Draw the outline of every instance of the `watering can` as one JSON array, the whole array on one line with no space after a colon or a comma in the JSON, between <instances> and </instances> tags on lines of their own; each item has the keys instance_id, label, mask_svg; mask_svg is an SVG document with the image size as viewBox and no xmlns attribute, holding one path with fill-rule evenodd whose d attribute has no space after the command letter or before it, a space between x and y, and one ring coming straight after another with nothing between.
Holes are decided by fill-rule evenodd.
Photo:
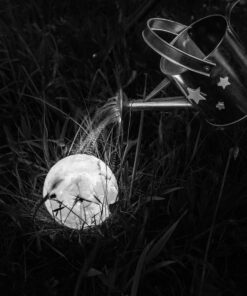
<instances>
[{"instance_id":1,"label":"watering can","mask_svg":"<svg viewBox=\"0 0 247 296\"><path fill-rule=\"evenodd\" d=\"M181 92L181 96L168 98L163 98L144 100L133 100L131 101L121 100L120 107L121 110L127 109L132 111L149 110L167 110L177 108L189 108L198 110L202 114L206 121L212 125L222 127L232 125L247 118L247 52L241 43L230 22L232 9L241 1L232 1L228 4L226 16L219 14L214 14L200 19L187 26L174 21L160 18L152 18L147 21L147 26L143 33L144 41L157 53L161 56L160 65L160 69L166 76L168 80L174 83ZM173 40L169 42L162 37L160 32L164 32L174 35ZM159 86L159 91L163 88Z\"/></svg>"}]
</instances>

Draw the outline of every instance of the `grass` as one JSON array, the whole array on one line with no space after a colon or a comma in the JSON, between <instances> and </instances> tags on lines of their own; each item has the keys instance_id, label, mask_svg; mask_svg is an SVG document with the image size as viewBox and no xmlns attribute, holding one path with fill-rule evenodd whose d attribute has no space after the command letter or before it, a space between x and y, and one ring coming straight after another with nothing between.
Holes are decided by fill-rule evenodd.
<instances>
[{"instance_id":1,"label":"grass","mask_svg":"<svg viewBox=\"0 0 247 296\"><path fill-rule=\"evenodd\" d=\"M175 1L142 3L138 0L121 2L86 1L82 4L78 1L71 3L66 1L43 3L36 1L3 1L0 8L1 18L0 54L1 68L1 123L4 139L1 143L0 164L1 185L0 190L0 281L1 295L156 295L246 295L246 231L246 178L246 122L225 131L214 129L201 120L195 112L178 110L168 113L146 112L142 114L127 114L124 118L123 127L119 130L116 114L103 107L108 98L114 98L108 104L112 104L119 89L129 98L143 98L164 78L158 70L158 58L147 49L140 37L147 18L154 16L167 16L187 24L192 15L199 17L220 10L225 4L220 1L213 5L210 1L199 1L193 6L188 4L180 14L178 7L184 2ZM112 217L101 226L83 231L72 231L55 223L41 203L43 182L50 167L60 159L70 154L83 152L92 153L108 163L118 178L120 190L118 202L111 207ZM178 91L170 86L162 95L175 95Z\"/></svg>"}]
</instances>

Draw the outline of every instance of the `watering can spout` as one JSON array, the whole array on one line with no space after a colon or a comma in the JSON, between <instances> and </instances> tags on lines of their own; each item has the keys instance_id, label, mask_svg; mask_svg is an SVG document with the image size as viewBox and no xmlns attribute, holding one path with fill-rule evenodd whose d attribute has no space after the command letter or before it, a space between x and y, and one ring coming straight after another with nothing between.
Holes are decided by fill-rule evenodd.
<instances>
[{"instance_id":1,"label":"watering can spout","mask_svg":"<svg viewBox=\"0 0 247 296\"><path fill-rule=\"evenodd\" d=\"M116 97L116 100L114 106L114 113L117 114L116 117L121 123L124 113L130 112L151 111L170 111L176 109L194 109L193 104L184 96L167 97L155 98L148 98L148 96L144 99L138 99L128 100L127 95L126 97L121 89Z\"/></svg>"},{"instance_id":2,"label":"watering can spout","mask_svg":"<svg viewBox=\"0 0 247 296\"><path fill-rule=\"evenodd\" d=\"M135 112L136 111L168 111L173 109L188 108L193 108L192 104L183 96L179 96L177 97L157 98L148 101L142 100L135 100L127 101L123 103L123 109Z\"/></svg>"}]
</instances>

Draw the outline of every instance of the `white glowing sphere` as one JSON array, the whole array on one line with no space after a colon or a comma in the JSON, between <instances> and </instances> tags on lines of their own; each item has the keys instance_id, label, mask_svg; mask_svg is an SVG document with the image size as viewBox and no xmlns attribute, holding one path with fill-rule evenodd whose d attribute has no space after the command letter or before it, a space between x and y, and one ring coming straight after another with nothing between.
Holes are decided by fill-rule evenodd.
<instances>
[{"instance_id":1,"label":"white glowing sphere","mask_svg":"<svg viewBox=\"0 0 247 296\"><path fill-rule=\"evenodd\" d=\"M46 177L43 189L43 198L46 198L45 204L47 209L57 222L73 229L79 229L101 224L110 214L109 209L109 204L115 203L118 193L118 187L116 179L110 168L104 162L92 155L80 154L75 154L64 158L59 161L51 168Z\"/></svg>"}]
</instances>

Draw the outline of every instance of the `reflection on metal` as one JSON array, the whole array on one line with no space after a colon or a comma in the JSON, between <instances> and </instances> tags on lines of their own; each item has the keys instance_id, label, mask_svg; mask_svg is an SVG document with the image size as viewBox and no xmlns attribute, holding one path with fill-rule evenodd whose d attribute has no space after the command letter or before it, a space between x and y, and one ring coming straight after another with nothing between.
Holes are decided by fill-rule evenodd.
<instances>
[{"instance_id":1,"label":"reflection on metal","mask_svg":"<svg viewBox=\"0 0 247 296\"><path fill-rule=\"evenodd\" d=\"M152 111L150 110L167 111L172 109L183 108L193 108L192 104L184 97L182 96L178 96L180 97L163 98L159 98L150 100L151 101L138 100L134 100L127 102L123 105L123 109L125 110L134 111Z\"/></svg>"},{"instance_id":2,"label":"reflection on metal","mask_svg":"<svg viewBox=\"0 0 247 296\"><path fill-rule=\"evenodd\" d=\"M206 121L215 126L228 126L246 118L247 110L247 52L243 45L240 43L239 38L232 28L230 21L231 12L234 7L240 0L230 2L228 7L226 16L220 14L210 15L200 19L188 26L170 20L159 18L152 18L148 20L146 29L143 32L143 38L148 45L161 56L160 69L172 81L173 81L184 97L188 99L189 103L187 102L182 100L173 104L173 99L166 98L158 102L143 106L139 103L132 104L133 108L142 110L152 108L152 109L173 108L181 108L184 103L187 108L190 103L205 117ZM167 32L174 36L172 42L168 41L159 34L161 32ZM221 104L217 104L220 100Z\"/></svg>"}]
</instances>

